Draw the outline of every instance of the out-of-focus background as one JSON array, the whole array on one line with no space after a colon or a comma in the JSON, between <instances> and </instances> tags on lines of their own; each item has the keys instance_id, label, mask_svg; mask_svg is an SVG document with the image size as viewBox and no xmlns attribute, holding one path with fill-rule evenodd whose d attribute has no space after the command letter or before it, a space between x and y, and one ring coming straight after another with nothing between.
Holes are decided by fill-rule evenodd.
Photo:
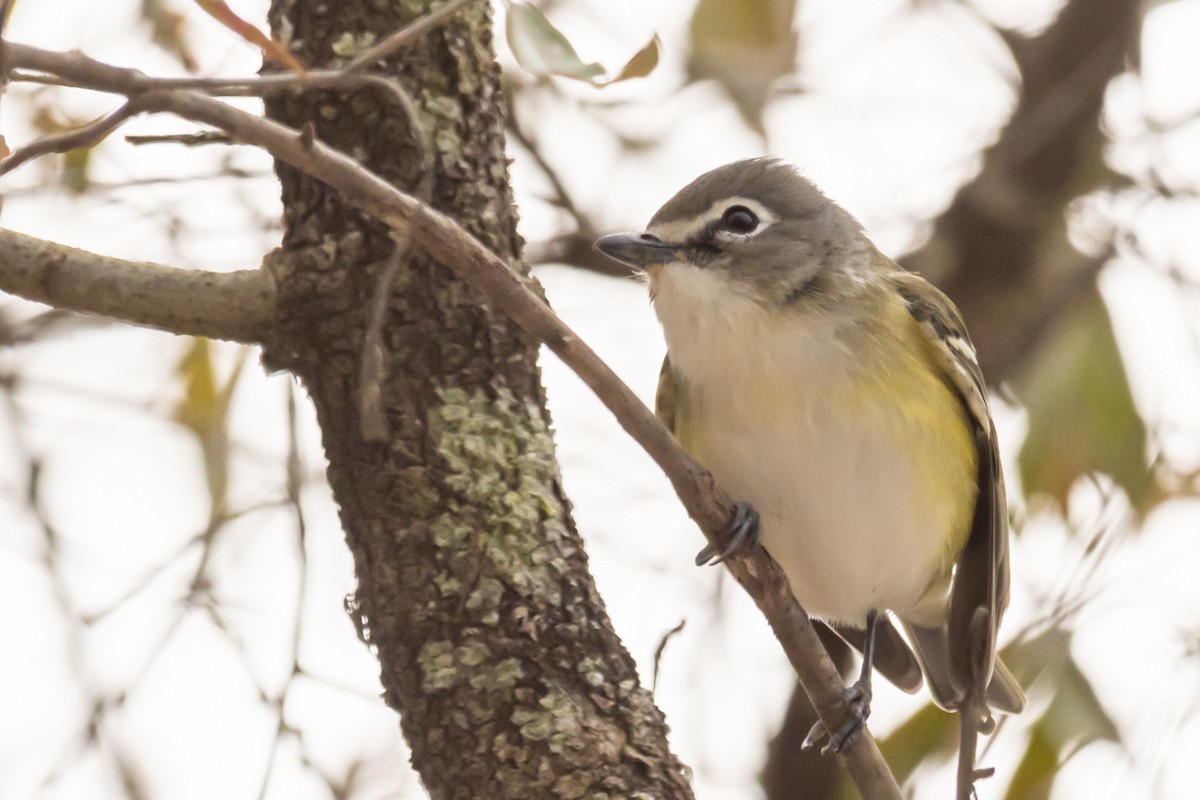
<instances>
[{"instance_id":1,"label":"out-of-focus background","mask_svg":"<svg viewBox=\"0 0 1200 800\"><path fill-rule=\"evenodd\" d=\"M550 0L539 5L584 58L615 68L658 33L662 60L650 77L604 88L528 73L499 42L512 102L511 167L529 255L554 307L649 403L664 348L643 288L589 251L596 234L641 226L661 203L699 172L736 158L769 153L790 159L860 219L880 248L944 286L967 316L993 387L1013 510L1013 602L1002 632L1008 658L1030 689L1026 713L1003 722L983 759L998 775L979 784L980 798L1194 798L1200 790L1193 763L1200 741L1200 329L1200 1L837 0ZM307 400L287 376L264 374L253 349L139 330L0 298L0 712L0 798L422 798L404 758L396 719L378 697L377 666L342 608L354 580L323 471L318 432ZM611 616L669 719L675 749L693 769L699 798L810 797L817 789L787 777L798 743L791 671L751 604L721 571L690 566L701 542L664 479L582 385L549 354L543 361L566 488ZM253 267L279 237L279 198L269 159L248 147L129 144L120 134L92 149L39 160L6 179L0 225L102 253L212 270ZM86 54L158 75L246 75L258 69L259 55L187 0L27 0L17 4L6 33L14 41ZM953 718L889 687L879 686L871 726L915 798L951 796ZM0 129L10 146L89 121L115 107L112 97L23 84L10 86L0 105ZM125 134L187 134L189 126L167 117L135 121ZM262 22L266 0L230 2L245 19Z\"/></svg>"}]
</instances>

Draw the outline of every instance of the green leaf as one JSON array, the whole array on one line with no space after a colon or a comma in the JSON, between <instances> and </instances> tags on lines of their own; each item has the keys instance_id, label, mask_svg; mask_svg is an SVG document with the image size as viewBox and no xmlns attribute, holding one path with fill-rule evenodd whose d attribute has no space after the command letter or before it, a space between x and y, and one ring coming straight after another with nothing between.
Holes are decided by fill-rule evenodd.
<instances>
[{"instance_id":1,"label":"green leaf","mask_svg":"<svg viewBox=\"0 0 1200 800\"><path fill-rule=\"evenodd\" d=\"M211 342L205 338L196 337L177 365L176 371L183 384L183 395L175 407L175 419L195 436L204 461L206 479L210 495L210 517L214 522L225 516L228 484L230 448L228 425L230 402L250 349L242 347L228 380L221 386L217 380Z\"/></svg>"},{"instance_id":2,"label":"green leaf","mask_svg":"<svg viewBox=\"0 0 1200 800\"><path fill-rule=\"evenodd\" d=\"M540 10L526 3L512 2L507 5L506 33L509 44L518 63L533 74L545 76L554 75L590 82L606 73L599 63L584 63L566 37L554 27Z\"/></svg>"},{"instance_id":3,"label":"green leaf","mask_svg":"<svg viewBox=\"0 0 1200 800\"><path fill-rule=\"evenodd\" d=\"M1040 800L1049 796L1055 775L1059 767L1057 750L1048 739L1047 734L1041 720L1032 729L1025 753L1014 772L1006 797L1012 800Z\"/></svg>"},{"instance_id":4,"label":"green leaf","mask_svg":"<svg viewBox=\"0 0 1200 800\"><path fill-rule=\"evenodd\" d=\"M1073 660L1068 658L1057 667L1050 678L1056 688L1055 698L1045 712L1032 726L1026 750L1014 773L1006 796L1012 800L1023 800L1049 797L1056 776L1066 762L1087 744L1098 740L1119 741L1119 735L1114 723L1101 706L1093 688Z\"/></svg>"},{"instance_id":5,"label":"green leaf","mask_svg":"<svg viewBox=\"0 0 1200 800\"><path fill-rule=\"evenodd\" d=\"M954 715L946 712L929 703L923 707L879 743L880 749L898 782L903 784L910 778L917 767L927 762L934 754L948 760L957 752L958 740L958 721Z\"/></svg>"},{"instance_id":6,"label":"green leaf","mask_svg":"<svg viewBox=\"0 0 1200 800\"><path fill-rule=\"evenodd\" d=\"M61 179L63 186L73 194L79 194L87 190L90 184L90 174L89 169L91 163L92 148L78 148L66 152L63 157Z\"/></svg>"},{"instance_id":7,"label":"green leaf","mask_svg":"<svg viewBox=\"0 0 1200 800\"><path fill-rule=\"evenodd\" d=\"M1014 800L1049 797L1055 776L1066 762L1086 745L1099 740L1121 742L1120 735L1114 722L1102 706L1094 689L1071 655L1069 632L1061 628L1053 628L1036 637L1005 649L1003 657L1026 686L1035 673L1038 683L1053 687L1054 697L1044 713L1030 727L1030 738L1020 762L1015 770L1006 796Z\"/></svg>"},{"instance_id":8,"label":"green leaf","mask_svg":"<svg viewBox=\"0 0 1200 800\"><path fill-rule=\"evenodd\" d=\"M1026 493L1045 493L1065 504L1067 493L1080 476L1098 472L1111 476L1127 492L1134 507L1143 511L1157 499L1153 479L1147 464L1145 426L1134 405L1129 384L1107 311L1097 293L1060 324L1058 332L1033 359L1030 369L1018 383L1017 393L1029 413L1029 431L1018 461Z\"/></svg>"},{"instance_id":9,"label":"green leaf","mask_svg":"<svg viewBox=\"0 0 1200 800\"><path fill-rule=\"evenodd\" d=\"M657 35L629 59L614 79L608 79L606 68L595 62L585 63L565 36L536 7L520 2L507 2L506 36L517 62L530 73L540 76L559 76L585 82L599 88L620 82L649 75L656 67L660 59L661 41Z\"/></svg>"}]
</instances>

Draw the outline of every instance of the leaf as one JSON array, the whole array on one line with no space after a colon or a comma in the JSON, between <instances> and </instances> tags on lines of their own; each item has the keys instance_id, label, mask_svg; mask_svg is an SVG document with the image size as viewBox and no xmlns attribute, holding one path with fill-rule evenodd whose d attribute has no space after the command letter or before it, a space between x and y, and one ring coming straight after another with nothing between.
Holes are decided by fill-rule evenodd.
<instances>
[{"instance_id":1,"label":"leaf","mask_svg":"<svg viewBox=\"0 0 1200 800\"><path fill-rule=\"evenodd\" d=\"M196 336L175 369L183 383L183 396L176 405L174 418L197 438L204 461L206 479L210 495L210 518L215 521L224 517L228 485L230 445L228 431L228 415L231 399L250 349L242 348L228 380L222 385L218 384L210 341Z\"/></svg>"},{"instance_id":2,"label":"leaf","mask_svg":"<svg viewBox=\"0 0 1200 800\"><path fill-rule=\"evenodd\" d=\"M958 722L956 717L928 703L879 743L880 749L898 782L903 784L910 778L917 767L927 762L931 755L935 754L948 760L957 752L958 740Z\"/></svg>"},{"instance_id":3,"label":"leaf","mask_svg":"<svg viewBox=\"0 0 1200 800\"><path fill-rule=\"evenodd\" d=\"M205 432L211 427L214 417L221 417L221 410L216 407L217 393L215 371L211 356L211 345L209 340L197 337L192 340L191 345L176 367L177 373L183 381L184 394L175 410L175 419L181 424L195 432Z\"/></svg>"},{"instance_id":4,"label":"leaf","mask_svg":"<svg viewBox=\"0 0 1200 800\"><path fill-rule=\"evenodd\" d=\"M1030 371L1018 382L1017 391L1029 414L1029 431L1018 461L1026 492L1049 494L1064 505L1070 489L1079 477L1098 471L1111 476L1128 494L1134 507L1143 511L1156 500L1155 486L1146 459L1146 430L1133 402L1128 380L1106 309L1097 293L1060 325L1060 330L1032 360Z\"/></svg>"},{"instance_id":5,"label":"leaf","mask_svg":"<svg viewBox=\"0 0 1200 800\"><path fill-rule=\"evenodd\" d=\"M758 133L763 134L763 112L772 86L776 80L794 71L797 51L797 34L793 28L796 0L699 0L689 24L690 49L687 66L692 81L710 79L719 83L735 104L746 123Z\"/></svg>"},{"instance_id":6,"label":"leaf","mask_svg":"<svg viewBox=\"0 0 1200 800\"><path fill-rule=\"evenodd\" d=\"M223 0L194 0L202 9L216 20L248 42L260 48L267 58L281 63L294 72L301 75L305 73L304 67L286 48L234 13Z\"/></svg>"},{"instance_id":7,"label":"leaf","mask_svg":"<svg viewBox=\"0 0 1200 800\"><path fill-rule=\"evenodd\" d=\"M1098 740L1120 742L1118 729L1099 701L1094 689L1071 655L1069 632L1056 626L1029 640L1005 649L1003 657L1025 681L1031 672L1037 672L1037 681L1054 687L1054 698L1037 724L1043 725L1047 739L1057 750L1075 752L1083 746Z\"/></svg>"},{"instance_id":8,"label":"leaf","mask_svg":"<svg viewBox=\"0 0 1200 800\"><path fill-rule=\"evenodd\" d=\"M1056 776L1066 762L1086 745L1099 740L1120 742L1120 736L1115 724L1100 703L1093 687L1070 655L1069 634L1060 629L1053 629L1033 640L1019 645L1012 654L1006 653L1006 661L1015 664L1036 664L1041 672L1039 681L1054 687L1054 697L1044 713L1031 727L1026 750L1015 770L1006 796L1012 800L1049 797Z\"/></svg>"},{"instance_id":9,"label":"leaf","mask_svg":"<svg viewBox=\"0 0 1200 800\"><path fill-rule=\"evenodd\" d=\"M64 187L73 194L80 194L87 190L90 184L90 176L89 169L91 162L92 148L77 148L66 152L63 156L63 167L60 179Z\"/></svg>"},{"instance_id":10,"label":"leaf","mask_svg":"<svg viewBox=\"0 0 1200 800\"><path fill-rule=\"evenodd\" d=\"M606 73L599 63L584 63L566 37L554 27L540 10L526 3L512 2L507 5L506 33L509 44L518 63L533 74L546 76L555 75L590 82Z\"/></svg>"},{"instance_id":11,"label":"leaf","mask_svg":"<svg viewBox=\"0 0 1200 800\"><path fill-rule=\"evenodd\" d=\"M660 59L661 41L659 36L655 34L650 41L629 60L610 84L636 78L647 77L657 66Z\"/></svg>"},{"instance_id":12,"label":"leaf","mask_svg":"<svg viewBox=\"0 0 1200 800\"><path fill-rule=\"evenodd\" d=\"M1014 772L1006 797L1012 800L1037 800L1048 797L1053 783L1054 777L1059 767L1057 750L1049 740L1040 719L1033 727L1024 754Z\"/></svg>"},{"instance_id":13,"label":"leaf","mask_svg":"<svg viewBox=\"0 0 1200 800\"><path fill-rule=\"evenodd\" d=\"M185 35L187 19L185 15L172 9L165 0L142 0L141 16L151 25L151 40L166 52L174 55L188 72L197 72L198 62Z\"/></svg>"},{"instance_id":14,"label":"leaf","mask_svg":"<svg viewBox=\"0 0 1200 800\"><path fill-rule=\"evenodd\" d=\"M536 7L520 2L507 2L506 37L516 60L526 71L539 76L557 76L585 82L599 88L623 81L647 76L654 70L660 59L661 41L657 35L627 61L615 78L607 79L606 69L597 62L585 63L565 36Z\"/></svg>"},{"instance_id":15,"label":"leaf","mask_svg":"<svg viewBox=\"0 0 1200 800\"><path fill-rule=\"evenodd\" d=\"M50 136L64 134L82 127L95 121L82 119L65 114L61 108L38 99L30 121L40 136ZM65 189L74 194L79 194L87 190L90 184L90 172L92 148L78 148L62 153L62 170L58 178Z\"/></svg>"}]
</instances>

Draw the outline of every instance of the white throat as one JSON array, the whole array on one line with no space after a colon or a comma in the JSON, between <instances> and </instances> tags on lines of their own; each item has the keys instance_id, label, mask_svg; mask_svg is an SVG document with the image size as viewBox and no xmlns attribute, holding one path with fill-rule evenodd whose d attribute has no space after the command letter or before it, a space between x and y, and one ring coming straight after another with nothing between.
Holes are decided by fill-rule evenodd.
<instances>
[{"instance_id":1,"label":"white throat","mask_svg":"<svg viewBox=\"0 0 1200 800\"><path fill-rule=\"evenodd\" d=\"M666 265L650 276L655 309L663 328L672 365L692 382L701 386L736 382L740 377L761 382L763 375L783 376L835 368L847 355L848 342L839 334L835 322L814 309L775 309L747 295L745 288L728 280L724 273L679 263Z\"/></svg>"}]
</instances>

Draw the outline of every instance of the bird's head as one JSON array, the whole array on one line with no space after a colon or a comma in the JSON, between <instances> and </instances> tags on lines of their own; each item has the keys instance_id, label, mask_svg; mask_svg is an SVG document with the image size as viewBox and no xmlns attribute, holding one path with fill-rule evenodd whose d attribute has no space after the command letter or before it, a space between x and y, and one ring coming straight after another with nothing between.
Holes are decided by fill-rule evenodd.
<instances>
[{"instance_id":1,"label":"bird's head","mask_svg":"<svg viewBox=\"0 0 1200 800\"><path fill-rule=\"evenodd\" d=\"M644 232L605 235L594 245L603 253L648 274L654 294L665 284L688 279L772 306L795 303L820 285L833 269L850 269L872 250L856 221L788 163L776 159L758 158L729 163L697 178L659 209Z\"/></svg>"}]
</instances>

